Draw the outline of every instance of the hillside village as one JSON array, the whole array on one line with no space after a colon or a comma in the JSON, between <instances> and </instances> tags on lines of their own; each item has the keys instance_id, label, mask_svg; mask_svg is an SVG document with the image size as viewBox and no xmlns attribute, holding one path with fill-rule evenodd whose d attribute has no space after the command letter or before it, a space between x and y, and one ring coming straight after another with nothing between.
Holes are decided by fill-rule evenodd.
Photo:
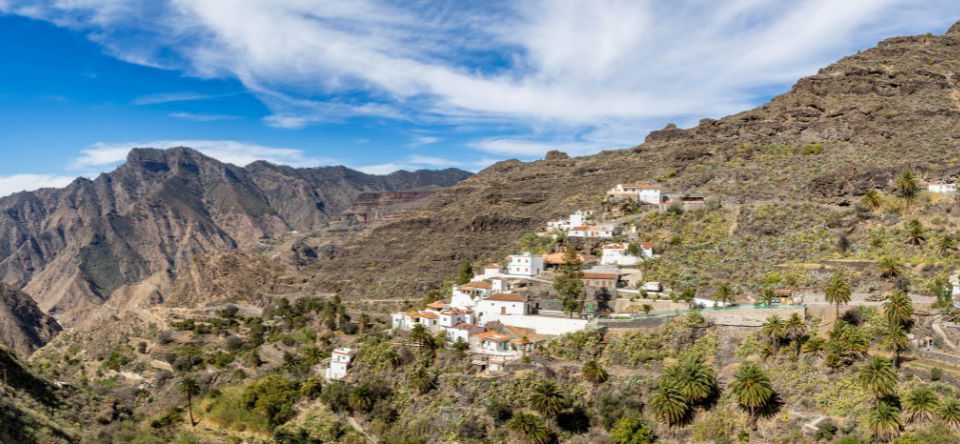
<instances>
[{"instance_id":1,"label":"hillside village","mask_svg":"<svg viewBox=\"0 0 960 444\"><path fill-rule=\"evenodd\" d=\"M71 307L91 319L82 327L68 327L34 352L0 349L0 442L87 443L401 444L494 443L636 444L651 443L953 444L960 441L960 214L956 63L960 34L959 23L945 36L894 37L799 81L791 91L754 110L684 129L669 124L635 148L575 158L555 151L536 162L504 161L420 201L416 194L379 191L316 232L272 231L253 250L215 251L184 264L167 288L151 280L124 288L95 311Z\"/></svg>"}]
</instances>

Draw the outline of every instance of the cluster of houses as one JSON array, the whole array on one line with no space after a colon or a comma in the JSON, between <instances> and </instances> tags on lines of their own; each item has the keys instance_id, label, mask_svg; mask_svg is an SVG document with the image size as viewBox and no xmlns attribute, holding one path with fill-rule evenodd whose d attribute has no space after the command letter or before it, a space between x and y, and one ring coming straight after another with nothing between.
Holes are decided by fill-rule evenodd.
<instances>
[{"instance_id":1,"label":"cluster of houses","mask_svg":"<svg viewBox=\"0 0 960 444\"><path fill-rule=\"evenodd\" d=\"M436 301L427 305L424 309L393 313L392 318L392 328L399 330L410 330L419 324L434 334L442 331L449 342L463 341L475 352L506 357L518 357L548 337L580 330L587 327L589 321L582 319L573 319L541 309L538 303L532 302L526 294L512 290L511 281L529 275L531 267L542 267L542 256L517 254L519 275L512 275L495 265L487 267L469 283L453 286L450 302Z\"/></svg>"}]
</instances>

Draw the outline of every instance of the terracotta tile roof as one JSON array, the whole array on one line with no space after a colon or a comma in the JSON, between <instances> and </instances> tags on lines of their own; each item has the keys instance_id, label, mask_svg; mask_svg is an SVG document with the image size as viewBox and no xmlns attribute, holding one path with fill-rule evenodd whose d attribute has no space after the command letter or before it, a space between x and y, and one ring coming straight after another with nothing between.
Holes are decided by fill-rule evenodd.
<instances>
[{"instance_id":1,"label":"terracotta tile roof","mask_svg":"<svg viewBox=\"0 0 960 444\"><path fill-rule=\"evenodd\" d=\"M412 318L415 319L419 319L420 315L420 313L415 311L408 311L406 314L407 316Z\"/></svg>"},{"instance_id":2,"label":"terracotta tile roof","mask_svg":"<svg viewBox=\"0 0 960 444\"><path fill-rule=\"evenodd\" d=\"M617 274L603 273L584 273L583 279L604 279L613 280L618 279L619 276Z\"/></svg>"},{"instance_id":3,"label":"terracotta tile roof","mask_svg":"<svg viewBox=\"0 0 960 444\"><path fill-rule=\"evenodd\" d=\"M419 317L430 319L438 319L439 315L437 313L429 312L421 312Z\"/></svg>"},{"instance_id":4,"label":"terracotta tile roof","mask_svg":"<svg viewBox=\"0 0 960 444\"><path fill-rule=\"evenodd\" d=\"M576 227L572 227L571 230L576 231L581 231L585 230L589 228L588 226L574 226Z\"/></svg>"},{"instance_id":5,"label":"terracotta tile roof","mask_svg":"<svg viewBox=\"0 0 960 444\"><path fill-rule=\"evenodd\" d=\"M543 256L545 264L552 265L559 265L565 263L565 253L563 252L554 253L546 254ZM584 259L583 255L577 254L578 259L582 262Z\"/></svg>"},{"instance_id":6,"label":"terracotta tile roof","mask_svg":"<svg viewBox=\"0 0 960 444\"><path fill-rule=\"evenodd\" d=\"M640 182L630 183L622 185L624 189L661 189L664 187L659 184L651 182L646 182L642 181Z\"/></svg>"},{"instance_id":7,"label":"terracotta tile roof","mask_svg":"<svg viewBox=\"0 0 960 444\"><path fill-rule=\"evenodd\" d=\"M499 293L491 296L486 299L490 301L505 302L527 302L528 299L526 295L509 293Z\"/></svg>"},{"instance_id":8,"label":"terracotta tile roof","mask_svg":"<svg viewBox=\"0 0 960 444\"><path fill-rule=\"evenodd\" d=\"M472 324L461 322L451 328L453 328L459 330L470 331L474 330L481 329L481 327L479 327L474 324Z\"/></svg>"},{"instance_id":9,"label":"terracotta tile roof","mask_svg":"<svg viewBox=\"0 0 960 444\"><path fill-rule=\"evenodd\" d=\"M486 269L490 269L494 268L499 269L501 268L499 264L495 263L491 264L489 264L485 266Z\"/></svg>"},{"instance_id":10,"label":"terracotta tile roof","mask_svg":"<svg viewBox=\"0 0 960 444\"><path fill-rule=\"evenodd\" d=\"M447 306L447 304L443 302L438 300L431 303L427 305L427 307L437 309L442 309Z\"/></svg>"},{"instance_id":11,"label":"terracotta tile roof","mask_svg":"<svg viewBox=\"0 0 960 444\"><path fill-rule=\"evenodd\" d=\"M639 244L642 248L649 249L650 249L654 248L654 244L651 242L642 242Z\"/></svg>"},{"instance_id":12,"label":"terracotta tile roof","mask_svg":"<svg viewBox=\"0 0 960 444\"><path fill-rule=\"evenodd\" d=\"M476 335L479 339L483 341L494 342L507 342L511 340L511 336L492 331L486 331Z\"/></svg>"},{"instance_id":13,"label":"terracotta tile roof","mask_svg":"<svg viewBox=\"0 0 960 444\"><path fill-rule=\"evenodd\" d=\"M789 289L777 289L773 291L774 295L779 296L791 296L793 293L793 291Z\"/></svg>"},{"instance_id":14,"label":"terracotta tile roof","mask_svg":"<svg viewBox=\"0 0 960 444\"><path fill-rule=\"evenodd\" d=\"M457 286L458 289L463 290L488 290L492 288L492 286L490 283L482 281L469 282L469 283Z\"/></svg>"}]
</instances>

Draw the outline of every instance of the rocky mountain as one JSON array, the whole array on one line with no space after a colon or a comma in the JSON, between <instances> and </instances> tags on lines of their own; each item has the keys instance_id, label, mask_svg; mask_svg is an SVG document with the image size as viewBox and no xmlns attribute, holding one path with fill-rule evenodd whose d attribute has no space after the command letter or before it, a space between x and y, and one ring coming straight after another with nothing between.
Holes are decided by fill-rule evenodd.
<instances>
[{"instance_id":1,"label":"rocky mountain","mask_svg":"<svg viewBox=\"0 0 960 444\"><path fill-rule=\"evenodd\" d=\"M56 320L42 312L30 296L4 284L0 284L0 344L9 348L22 359L26 359L32 352L41 347L62 330Z\"/></svg>"},{"instance_id":2,"label":"rocky mountain","mask_svg":"<svg viewBox=\"0 0 960 444\"><path fill-rule=\"evenodd\" d=\"M451 186L470 175L459 170L400 172L385 176L373 176L341 167L299 169L259 162L243 167L222 163L186 147L166 150L132 149L124 166L91 180L80 178L64 189L47 189L0 198L0 281L31 293L42 310L58 317L66 326L76 322L85 311L110 301L113 294L151 294L157 290L143 287L143 282L170 281L175 271L201 253L255 247L261 240L296 230L312 230L334 220L363 193L399 191Z\"/></svg>"},{"instance_id":3,"label":"rocky mountain","mask_svg":"<svg viewBox=\"0 0 960 444\"><path fill-rule=\"evenodd\" d=\"M437 195L421 212L377 229L373 234L318 265L317 278L322 284L342 286L359 294L386 297L413 297L449 278L458 261L496 260L516 248L516 240L550 219L583 207L597 207L605 190L618 183L640 180L659 180L667 190L705 195L735 207L747 202L731 225L729 242L737 251L723 252L715 267L699 267L698 273L728 278L762 261L799 261L814 254L811 242L793 244L782 238L757 235L830 229L845 216L823 206L851 206L867 188L893 191L893 177L908 168L925 180L957 178L960 169L960 23L945 34L889 38L876 47L845 58L796 83L789 91L758 108L717 120L704 119L694 128L682 129L672 125L650 134L642 145L575 159L555 154L536 162L504 161ZM770 203L772 212L760 213L756 205Z\"/></svg>"}]
</instances>

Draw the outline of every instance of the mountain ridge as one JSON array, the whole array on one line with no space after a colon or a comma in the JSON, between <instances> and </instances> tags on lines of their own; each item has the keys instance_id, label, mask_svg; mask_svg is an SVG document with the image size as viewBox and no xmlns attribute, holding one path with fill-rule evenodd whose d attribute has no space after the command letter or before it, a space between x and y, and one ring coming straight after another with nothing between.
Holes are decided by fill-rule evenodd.
<instances>
[{"instance_id":1,"label":"mountain ridge","mask_svg":"<svg viewBox=\"0 0 960 444\"><path fill-rule=\"evenodd\" d=\"M190 148L178 147L165 150L146 148L132 149L123 165L94 179L79 179L64 188L21 193L0 198L0 281L30 293L43 310L57 315L67 326L77 320L85 310L104 304L117 289L140 282L157 273L172 273L200 253L251 248L261 240L295 230L309 231L325 225L351 206L361 192L450 186L471 174L458 170L399 172L386 176L373 176L343 167L301 169L257 163L242 167L221 162Z\"/></svg>"}]
</instances>

